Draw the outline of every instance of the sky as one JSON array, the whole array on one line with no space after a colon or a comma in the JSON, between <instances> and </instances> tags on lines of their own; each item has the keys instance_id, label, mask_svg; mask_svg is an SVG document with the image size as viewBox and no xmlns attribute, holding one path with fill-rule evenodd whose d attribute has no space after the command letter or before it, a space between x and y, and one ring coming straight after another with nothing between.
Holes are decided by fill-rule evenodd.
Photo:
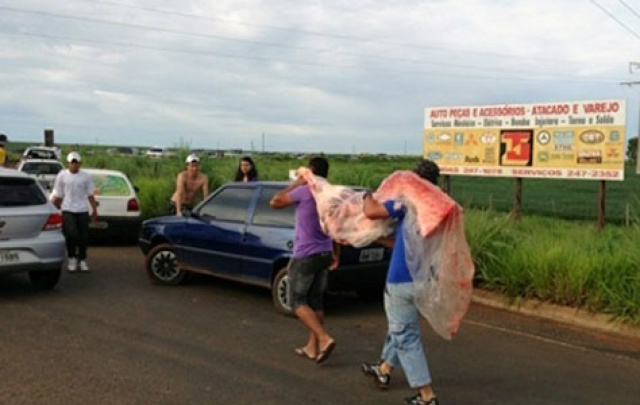
<instances>
[{"instance_id":1,"label":"sky","mask_svg":"<svg viewBox=\"0 0 640 405\"><path fill-rule=\"evenodd\" d=\"M268 0L103 0L0 0L0 131L12 141L41 142L44 128L54 128L57 143L286 151L344 153L422 154L425 107L627 99L627 136L637 136L640 87L619 84L640 79L640 70L629 62L640 62L640 0L351 0Z\"/></svg>"}]
</instances>

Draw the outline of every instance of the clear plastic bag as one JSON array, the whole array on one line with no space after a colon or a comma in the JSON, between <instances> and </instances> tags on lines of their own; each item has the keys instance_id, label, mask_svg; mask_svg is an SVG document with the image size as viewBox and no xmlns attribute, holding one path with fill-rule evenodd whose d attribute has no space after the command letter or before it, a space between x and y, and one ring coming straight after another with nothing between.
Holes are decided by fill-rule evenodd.
<instances>
[{"instance_id":1,"label":"clear plastic bag","mask_svg":"<svg viewBox=\"0 0 640 405\"><path fill-rule=\"evenodd\" d=\"M436 332L445 339L451 339L457 332L471 301L474 266L464 232L463 212L460 206L437 187L410 171L398 171L386 178L373 196L379 201L394 200L402 202L406 208L402 237L405 241L405 253L407 265L414 281L417 307ZM340 243L361 247L393 233L395 223L391 220L368 220L362 211L364 194L343 186L332 185L324 179L316 177L306 168L301 168L297 173L305 178L315 199L323 231Z\"/></svg>"}]
</instances>

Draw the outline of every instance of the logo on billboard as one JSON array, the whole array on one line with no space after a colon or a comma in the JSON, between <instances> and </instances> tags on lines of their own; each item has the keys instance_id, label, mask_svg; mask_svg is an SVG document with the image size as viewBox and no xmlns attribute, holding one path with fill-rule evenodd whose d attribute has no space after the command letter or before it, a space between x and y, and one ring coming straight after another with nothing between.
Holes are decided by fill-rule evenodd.
<instances>
[{"instance_id":1,"label":"logo on billboard","mask_svg":"<svg viewBox=\"0 0 640 405\"><path fill-rule=\"evenodd\" d=\"M618 131L611 131L609 136L609 140L612 142L616 142L620 141L620 135Z\"/></svg>"},{"instance_id":2,"label":"logo on billboard","mask_svg":"<svg viewBox=\"0 0 640 405\"><path fill-rule=\"evenodd\" d=\"M436 135L433 133L429 133L426 138L427 143L435 143L436 141Z\"/></svg>"},{"instance_id":3,"label":"logo on billboard","mask_svg":"<svg viewBox=\"0 0 640 405\"><path fill-rule=\"evenodd\" d=\"M549 160L549 156L548 152L544 151L538 153L538 160L541 162L548 162Z\"/></svg>"},{"instance_id":4,"label":"logo on billboard","mask_svg":"<svg viewBox=\"0 0 640 405\"><path fill-rule=\"evenodd\" d=\"M446 133L441 133L443 134L440 134L438 138L439 138L439 142L443 143L447 143L451 141L452 138L450 134Z\"/></svg>"},{"instance_id":5,"label":"logo on billboard","mask_svg":"<svg viewBox=\"0 0 640 405\"><path fill-rule=\"evenodd\" d=\"M549 132L545 131L540 131L538 134L537 138L538 142L542 145L546 145L550 142L551 138L551 136Z\"/></svg>"},{"instance_id":6,"label":"logo on billboard","mask_svg":"<svg viewBox=\"0 0 640 405\"><path fill-rule=\"evenodd\" d=\"M478 143L475 139L475 138L474 134L470 133L465 143L465 145L478 145Z\"/></svg>"},{"instance_id":7,"label":"logo on billboard","mask_svg":"<svg viewBox=\"0 0 640 405\"><path fill-rule=\"evenodd\" d=\"M436 161L442 157L442 155L440 152L436 151L432 151L427 153L427 158L430 160Z\"/></svg>"},{"instance_id":8,"label":"logo on billboard","mask_svg":"<svg viewBox=\"0 0 640 405\"><path fill-rule=\"evenodd\" d=\"M597 130L589 130L582 132L580 135L580 139L583 143L588 144L593 144L600 143L604 141L605 137L603 133Z\"/></svg>"},{"instance_id":9,"label":"logo on billboard","mask_svg":"<svg viewBox=\"0 0 640 405\"><path fill-rule=\"evenodd\" d=\"M556 145L566 145L571 144L571 146L574 142L574 132L572 131L555 131L554 134L554 141Z\"/></svg>"},{"instance_id":10,"label":"logo on billboard","mask_svg":"<svg viewBox=\"0 0 640 405\"><path fill-rule=\"evenodd\" d=\"M533 144L532 146L533 134L533 130L506 130L501 132L501 147L500 164L506 166L531 166L532 160Z\"/></svg>"},{"instance_id":11,"label":"logo on billboard","mask_svg":"<svg viewBox=\"0 0 640 405\"><path fill-rule=\"evenodd\" d=\"M454 143L457 145L463 145L464 143L464 134L462 133L455 133L454 138Z\"/></svg>"},{"instance_id":12,"label":"logo on billboard","mask_svg":"<svg viewBox=\"0 0 640 405\"><path fill-rule=\"evenodd\" d=\"M602 163L602 152L599 150L583 150L578 152L577 163L580 164L587 164Z\"/></svg>"},{"instance_id":13,"label":"logo on billboard","mask_svg":"<svg viewBox=\"0 0 640 405\"><path fill-rule=\"evenodd\" d=\"M484 158L483 163L492 163L490 164L496 163L496 158L495 149L493 148L486 148L485 150L485 154Z\"/></svg>"},{"instance_id":14,"label":"logo on billboard","mask_svg":"<svg viewBox=\"0 0 640 405\"><path fill-rule=\"evenodd\" d=\"M482 144L487 145L491 145L495 143L497 139L497 136L491 133L486 133L481 136L481 140Z\"/></svg>"},{"instance_id":15,"label":"logo on billboard","mask_svg":"<svg viewBox=\"0 0 640 405\"><path fill-rule=\"evenodd\" d=\"M464 156L462 153L458 152L449 152L444 155L444 159L451 161L459 161L463 160Z\"/></svg>"}]
</instances>

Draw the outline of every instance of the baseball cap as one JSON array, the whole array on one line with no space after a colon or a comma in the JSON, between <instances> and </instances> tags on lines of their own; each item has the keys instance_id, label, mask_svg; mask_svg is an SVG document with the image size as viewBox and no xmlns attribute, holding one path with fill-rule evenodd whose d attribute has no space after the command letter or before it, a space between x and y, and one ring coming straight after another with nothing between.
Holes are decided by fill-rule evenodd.
<instances>
[{"instance_id":1,"label":"baseball cap","mask_svg":"<svg viewBox=\"0 0 640 405\"><path fill-rule=\"evenodd\" d=\"M200 161L200 159L195 154L191 154L188 156L187 157L185 162L188 164L194 162L199 163Z\"/></svg>"},{"instance_id":2,"label":"baseball cap","mask_svg":"<svg viewBox=\"0 0 640 405\"><path fill-rule=\"evenodd\" d=\"M67 162L71 163L73 161L81 162L81 158L79 154L76 152L72 152L67 155Z\"/></svg>"}]
</instances>

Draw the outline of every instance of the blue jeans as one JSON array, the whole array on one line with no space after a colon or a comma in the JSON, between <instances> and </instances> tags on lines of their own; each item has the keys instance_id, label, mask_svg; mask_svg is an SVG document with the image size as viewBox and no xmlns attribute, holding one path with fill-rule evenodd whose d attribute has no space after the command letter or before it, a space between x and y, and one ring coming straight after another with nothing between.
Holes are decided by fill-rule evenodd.
<instances>
[{"instance_id":1,"label":"blue jeans","mask_svg":"<svg viewBox=\"0 0 640 405\"><path fill-rule=\"evenodd\" d=\"M413 283L386 284L384 302L388 323L388 332L382 352L381 358L394 368L402 366L409 384L413 388L420 388L431 384L432 380L422 342L418 320L419 314L414 302L415 297Z\"/></svg>"}]
</instances>

